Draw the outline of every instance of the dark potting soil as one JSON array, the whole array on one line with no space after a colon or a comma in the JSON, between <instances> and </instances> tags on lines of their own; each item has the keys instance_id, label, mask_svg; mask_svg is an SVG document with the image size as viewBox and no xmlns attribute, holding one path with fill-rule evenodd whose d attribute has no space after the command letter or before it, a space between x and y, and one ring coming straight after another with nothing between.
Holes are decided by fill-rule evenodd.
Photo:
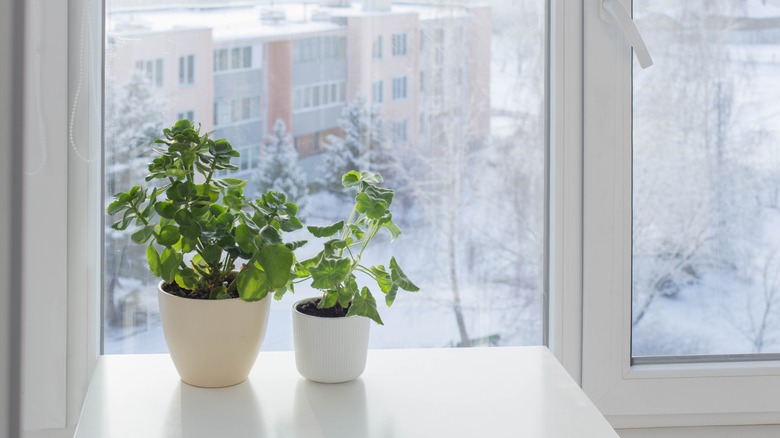
<instances>
[{"instance_id":1,"label":"dark potting soil","mask_svg":"<svg viewBox=\"0 0 780 438\"><path fill-rule=\"evenodd\" d=\"M176 282L171 283L163 283L162 288L164 291L172 295L186 298L199 299L209 299L210 291L215 285L210 285L206 288L191 290L181 288ZM232 273L227 276L223 284L226 288L234 280L237 274L236 273ZM238 298L238 292L236 290L231 294L233 298Z\"/></svg>"},{"instance_id":2,"label":"dark potting soil","mask_svg":"<svg viewBox=\"0 0 780 438\"><path fill-rule=\"evenodd\" d=\"M342 307L337 303L334 307L321 309L317 307L320 299L317 299L312 301L308 301L301 303L296 306L296 310L307 315L320 317L335 318L345 317L349 308Z\"/></svg>"}]
</instances>

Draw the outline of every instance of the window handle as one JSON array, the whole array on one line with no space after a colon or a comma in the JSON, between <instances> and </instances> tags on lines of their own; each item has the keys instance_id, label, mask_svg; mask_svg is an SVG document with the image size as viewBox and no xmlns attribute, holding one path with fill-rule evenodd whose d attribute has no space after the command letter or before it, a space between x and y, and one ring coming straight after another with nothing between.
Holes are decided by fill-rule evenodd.
<instances>
[{"instance_id":1,"label":"window handle","mask_svg":"<svg viewBox=\"0 0 780 438\"><path fill-rule=\"evenodd\" d=\"M623 33L632 47L641 67L645 69L652 65L653 61L647 48L633 20L626 9L619 0L601 0L601 6L600 15L603 20L608 22L612 19L617 22Z\"/></svg>"}]
</instances>

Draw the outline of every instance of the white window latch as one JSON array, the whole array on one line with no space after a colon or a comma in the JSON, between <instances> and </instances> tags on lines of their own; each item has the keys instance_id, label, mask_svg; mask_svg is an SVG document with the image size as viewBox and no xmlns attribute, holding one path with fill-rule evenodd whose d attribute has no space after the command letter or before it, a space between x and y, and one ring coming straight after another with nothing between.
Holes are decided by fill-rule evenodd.
<instances>
[{"instance_id":1,"label":"white window latch","mask_svg":"<svg viewBox=\"0 0 780 438\"><path fill-rule=\"evenodd\" d=\"M634 22L626 9L619 0L601 0L601 6L600 15L603 20L608 22L614 19L633 48L634 52L641 67L645 69L652 65L653 61L647 48Z\"/></svg>"}]
</instances>

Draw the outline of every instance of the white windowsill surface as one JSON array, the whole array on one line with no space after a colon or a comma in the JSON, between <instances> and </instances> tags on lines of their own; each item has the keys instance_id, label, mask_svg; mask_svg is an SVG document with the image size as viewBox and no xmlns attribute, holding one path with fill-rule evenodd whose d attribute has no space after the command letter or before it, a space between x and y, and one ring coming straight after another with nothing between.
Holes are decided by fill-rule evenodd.
<instances>
[{"instance_id":1,"label":"white windowsill surface","mask_svg":"<svg viewBox=\"0 0 780 438\"><path fill-rule=\"evenodd\" d=\"M181 382L168 355L102 356L92 379L76 433L77 438L146 437L362 437L492 437L606 438L618 436L546 347L512 347L508 348L370 350L366 370L358 380L341 384L321 384L307 381L296 372L293 352L261 352L248 380L233 387L218 389L195 388Z\"/></svg>"}]
</instances>

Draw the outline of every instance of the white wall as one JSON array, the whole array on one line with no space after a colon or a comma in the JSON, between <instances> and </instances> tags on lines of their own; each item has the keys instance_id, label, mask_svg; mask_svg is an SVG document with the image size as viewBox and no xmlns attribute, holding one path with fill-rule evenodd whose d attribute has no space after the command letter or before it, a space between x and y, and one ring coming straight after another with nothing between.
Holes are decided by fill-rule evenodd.
<instances>
[{"instance_id":1,"label":"white wall","mask_svg":"<svg viewBox=\"0 0 780 438\"><path fill-rule=\"evenodd\" d=\"M20 241L13 228L19 222L13 215L13 207L20 198L21 187L17 172L21 155L19 149L11 149L17 145L21 146L22 129L14 129L22 126L21 111L13 111L19 102L14 94L14 90L20 88L21 67L14 62L14 44L20 45L24 28L20 20L15 20L15 13L23 4L22 0L0 2L0 59L4 60L0 65L0 131L3 135L3 142L0 146L0 325L0 397L0 436L14 437L19 435L19 347L20 337L19 328L20 300L14 298L13 292L19 285L18 277L10 277L20 272L20 260L12 255L20 246Z\"/></svg>"}]
</instances>

